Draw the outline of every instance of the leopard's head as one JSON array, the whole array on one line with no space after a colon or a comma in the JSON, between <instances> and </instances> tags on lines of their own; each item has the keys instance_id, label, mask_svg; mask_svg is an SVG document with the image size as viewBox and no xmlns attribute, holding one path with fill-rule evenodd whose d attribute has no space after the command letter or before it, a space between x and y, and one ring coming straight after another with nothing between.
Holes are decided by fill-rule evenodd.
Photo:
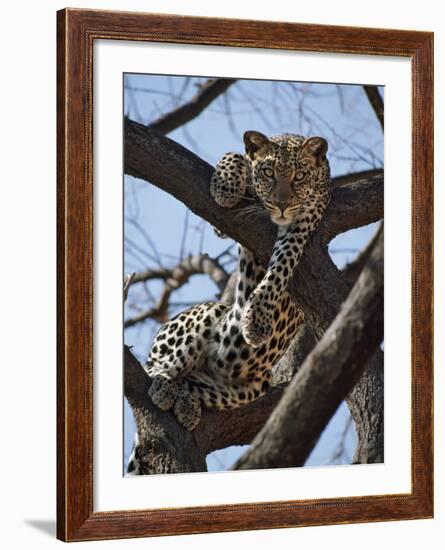
<instances>
[{"instance_id":1,"label":"leopard's head","mask_svg":"<svg viewBox=\"0 0 445 550\"><path fill-rule=\"evenodd\" d=\"M289 134L269 138L259 132L249 131L244 134L244 140L248 162L250 166L250 179L253 190L274 223L278 225L287 225L294 221L302 205L328 193L330 176L329 163L326 156L328 145L326 140L321 137L312 137L306 138L297 135Z\"/></svg>"}]
</instances>

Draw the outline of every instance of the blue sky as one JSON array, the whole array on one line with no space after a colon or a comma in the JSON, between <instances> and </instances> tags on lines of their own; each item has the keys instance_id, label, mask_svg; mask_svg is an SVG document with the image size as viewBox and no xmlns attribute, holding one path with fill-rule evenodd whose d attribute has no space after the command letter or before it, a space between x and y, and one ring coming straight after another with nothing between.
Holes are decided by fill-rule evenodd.
<instances>
[{"instance_id":1,"label":"blue sky","mask_svg":"<svg viewBox=\"0 0 445 550\"><path fill-rule=\"evenodd\" d=\"M288 132L306 135L320 135L328 140L331 171L334 176L383 166L383 134L361 86L244 80L236 83L194 120L170 134L170 138L180 143L213 165L226 151L243 152L242 136L245 130L255 130L271 135ZM175 265L181 256L203 252L215 257L230 246L230 241L218 239L208 224L188 211L182 203L146 182L125 175L124 182L125 239L124 274L161 265L168 267ZM207 79L150 75L126 75L124 79L124 113L130 117L147 124L186 101L197 92L197 84ZM345 452L336 463L347 463L354 451L355 435L352 425L348 423L349 413L344 403L336 413L307 462L308 467L328 464L336 448L347 425ZM337 236L328 249L339 268L352 259L368 242L376 228L372 225ZM173 296L172 314L185 308L187 304L215 298L218 289L206 276L195 276ZM153 320L125 330L125 344L134 346L133 351L140 361L144 361L159 325ZM131 288L125 308L125 317L133 316L140 308L145 309L149 304L149 297L159 295L162 284L154 280L144 287L137 285ZM212 453L207 459L209 471L225 469L244 451L240 446ZM134 425L130 408L124 403L124 452L126 460L133 441ZM235 260L228 258L227 269L233 268ZM184 238L184 227L188 228Z\"/></svg>"}]
</instances>

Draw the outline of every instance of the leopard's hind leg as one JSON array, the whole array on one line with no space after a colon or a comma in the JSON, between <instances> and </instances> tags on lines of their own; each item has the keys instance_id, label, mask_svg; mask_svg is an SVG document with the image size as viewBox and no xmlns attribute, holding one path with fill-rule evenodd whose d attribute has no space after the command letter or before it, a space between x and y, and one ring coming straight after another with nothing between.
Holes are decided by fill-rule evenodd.
<instances>
[{"instance_id":1,"label":"leopard's hind leg","mask_svg":"<svg viewBox=\"0 0 445 550\"><path fill-rule=\"evenodd\" d=\"M149 395L154 403L163 410L168 410L173 407L183 387L180 381L192 371L199 369L206 354L209 340L213 337L214 328L228 307L224 304L209 302L197 305L183 312L165 324L155 338L147 361L144 368L147 373L152 379Z\"/></svg>"},{"instance_id":2,"label":"leopard's hind leg","mask_svg":"<svg viewBox=\"0 0 445 550\"><path fill-rule=\"evenodd\" d=\"M244 310L250 296L257 286L263 279L265 272L264 268L251 251L240 245L239 248L239 255L238 276L233 304L221 324L221 329L216 336L216 340L219 344L217 365L224 368L232 378L245 375L248 367L247 360L252 354L252 352L244 337L242 331Z\"/></svg>"},{"instance_id":3,"label":"leopard's hind leg","mask_svg":"<svg viewBox=\"0 0 445 550\"><path fill-rule=\"evenodd\" d=\"M264 369L256 373L255 377L231 379L224 377L220 379L203 372L196 373L189 376L186 381L191 395L199 399L206 407L220 409L232 409L240 407L259 398L267 392L271 385L271 369Z\"/></svg>"}]
</instances>

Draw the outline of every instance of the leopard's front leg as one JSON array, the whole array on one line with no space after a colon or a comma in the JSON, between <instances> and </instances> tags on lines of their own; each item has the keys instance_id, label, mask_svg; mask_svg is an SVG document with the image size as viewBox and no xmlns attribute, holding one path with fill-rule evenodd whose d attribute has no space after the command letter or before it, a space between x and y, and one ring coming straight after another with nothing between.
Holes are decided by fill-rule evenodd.
<instances>
[{"instance_id":1,"label":"leopard's front leg","mask_svg":"<svg viewBox=\"0 0 445 550\"><path fill-rule=\"evenodd\" d=\"M257 347L268 340L271 334L275 310L278 303L286 289L294 269L300 260L306 243L310 234L314 230L318 220L310 220L303 211L296 222L285 226L280 226L268 268L263 279L252 293L243 311L242 324L243 337L250 346Z\"/></svg>"},{"instance_id":2,"label":"leopard's front leg","mask_svg":"<svg viewBox=\"0 0 445 550\"><path fill-rule=\"evenodd\" d=\"M247 166L243 155L236 153L226 153L218 162L213 173L210 184L210 192L217 204L223 207L230 208L236 206L245 195L248 176Z\"/></svg>"}]
</instances>

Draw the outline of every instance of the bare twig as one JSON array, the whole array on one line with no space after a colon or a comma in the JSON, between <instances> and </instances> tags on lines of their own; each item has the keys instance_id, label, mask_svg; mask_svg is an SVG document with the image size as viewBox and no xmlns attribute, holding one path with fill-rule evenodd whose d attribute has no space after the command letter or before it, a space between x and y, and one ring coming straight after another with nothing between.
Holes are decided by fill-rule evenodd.
<instances>
[{"instance_id":1,"label":"bare twig","mask_svg":"<svg viewBox=\"0 0 445 550\"><path fill-rule=\"evenodd\" d=\"M213 101L227 90L230 86L236 82L236 79L224 79L210 79L201 86L199 92L189 101L180 107L162 116L157 120L150 124L150 128L164 134L168 134L177 128L189 122L196 117Z\"/></svg>"},{"instance_id":2,"label":"bare twig","mask_svg":"<svg viewBox=\"0 0 445 550\"><path fill-rule=\"evenodd\" d=\"M162 262L160 254L155 244L144 228L142 226L135 218L126 217L125 222L131 225L140 233L151 249L154 255L153 257L156 262L160 265L162 265Z\"/></svg>"},{"instance_id":3,"label":"bare twig","mask_svg":"<svg viewBox=\"0 0 445 550\"><path fill-rule=\"evenodd\" d=\"M135 283L157 278L163 279L165 282L164 288L156 304L152 307L125 321L124 328L133 326L149 318L153 319L159 322L165 322L168 318L168 314L169 300L172 292L186 284L192 275L199 274L207 274L215 283L221 292L225 287L229 276L219 263L217 259L212 259L206 253L194 256L189 256L172 269L150 270L140 273L135 273L130 285Z\"/></svg>"},{"instance_id":4,"label":"bare twig","mask_svg":"<svg viewBox=\"0 0 445 550\"><path fill-rule=\"evenodd\" d=\"M123 293L123 301L125 302L127 300L129 288L133 281L135 277L136 273L134 272L127 276L127 278L124 284Z\"/></svg>"},{"instance_id":5,"label":"bare twig","mask_svg":"<svg viewBox=\"0 0 445 550\"><path fill-rule=\"evenodd\" d=\"M383 130L384 128L384 105L383 100L378 90L377 86L369 85L364 85L363 87L366 94L370 103Z\"/></svg>"},{"instance_id":6,"label":"bare twig","mask_svg":"<svg viewBox=\"0 0 445 550\"><path fill-rule=\"evenodd\" d=\"M184 257L185 246L188 232L188 225L189 221L190 211L186 208L185 210L184 225L183 229L181 242L179 256L180 260L182 261Z\"/></svg>"},{"instance_id":7,"label":"bare twig","mask_svg":"<svg viewBox=\"0 0 445 550\"><path fill-rule=\"evenodd\" d=\"M158 263L159 265L159 261L157 257L151 254L144 248L140 246L128 236L124 236L124 242L126 246L130 247L133 251L134 252L136 252L143 257L145 256L146 259L151 262Z\"/></svg>"},{"instance_id":8,"label":"bare twig","mask_svg":"<svg viewBox=\"0 0 445 550\"><path fill-rule=\"evenodd\" d=\"M187 257L176 266L172 268L150 269L140 272L136 272L133 279L132 284L155 279L163 279L173 288L177 288L178 283L183 285L182 281L186 282L188 278L195 274L207 274L215 283L221 292L224 288L229 277L218 261L222 255L215 258L210 258L208 254L204 253L203 254L193 255Z\"/></svg>"}]
</instances>

